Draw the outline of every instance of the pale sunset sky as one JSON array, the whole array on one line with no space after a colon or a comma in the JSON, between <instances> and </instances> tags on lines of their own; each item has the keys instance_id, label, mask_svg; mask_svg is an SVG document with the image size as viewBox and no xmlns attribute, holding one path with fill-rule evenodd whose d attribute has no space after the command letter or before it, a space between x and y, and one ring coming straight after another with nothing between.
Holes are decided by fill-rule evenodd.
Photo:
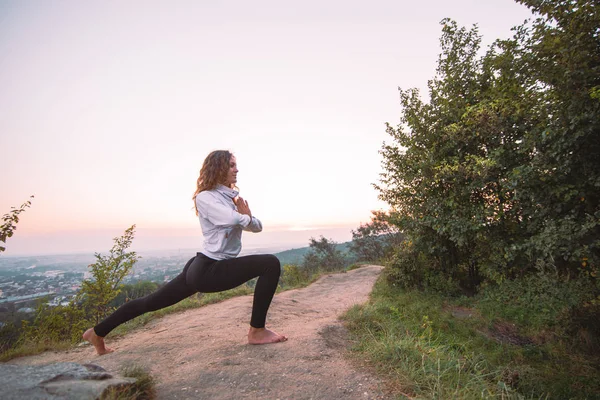
<instances>
[{"instance_id":1,"label":"pale sunset sky","mask_svg":"<svg viewBox=\"0 0 600 400\"><path fill-rule=\"evenodd\" d=\"M321 234L340 242L352 239L350 231L369 220L371 210L385 208L373 186L382 170L379 149L388 138L384 123L398 124L400 112L398 88L418 87L426 97L426 81L433 78L440 49L441 20L448 16L463 26L478 24L485 48L495 39L511 37L510 29L531 16L529 10L511 0L406 0L202 1L94 1L0 0L0 142L2 171L0 183L0 216L35 195L31 208L23 213L14 236L8 240L2 257L79 252L105 252L112 246L112 239L134 223L138 226L133 250L200 248L202 237L191 198L202 161L211 150L228 149L234 153L239 165L238 187L265 228L263 234L244 233L243 242L248 247L300 247Z\"/></svg>"}]
</instances>

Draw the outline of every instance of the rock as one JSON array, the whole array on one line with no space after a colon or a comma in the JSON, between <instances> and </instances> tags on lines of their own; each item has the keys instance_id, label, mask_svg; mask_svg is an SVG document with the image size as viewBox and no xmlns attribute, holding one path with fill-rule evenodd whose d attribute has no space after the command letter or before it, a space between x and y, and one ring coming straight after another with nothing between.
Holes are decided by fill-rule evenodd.
<instances>
[{"instance_id":1,"label":"rock","mask_svg":"<svg viewBox=\"0 0 600 400\"><path fill-rule=\"evenodd\" d=\"M93 364L79 364L71 362L63 362L44 365L26 365L0 364L0 384L3 400L26 400L49 399L74 400L97 399L109 388L130 385L136 382L135 378L125 378L109 373L101 367Z\"/></svg>"}]
</instances>

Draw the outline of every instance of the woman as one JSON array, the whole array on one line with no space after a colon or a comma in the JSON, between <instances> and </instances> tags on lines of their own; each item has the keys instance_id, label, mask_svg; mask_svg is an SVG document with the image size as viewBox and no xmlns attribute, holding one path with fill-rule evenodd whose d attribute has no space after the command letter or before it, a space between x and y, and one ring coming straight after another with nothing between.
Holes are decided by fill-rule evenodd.
<instances>
[{"instance_id":1,"label":"woman","mask_svg":"<svg viewBox=\"0 0 600 400\"><path fill-rule=\"evenodd\" d=\"M218 292L234 288L258 276L255 288L248 340L249 344L265 344L286 341L286 337L265 328L266 316L278 283L280 272L280 262L274 255L254 255L236 258L241 249L241 238L242 230L257 232L262 230L262 223L253 216L247 202L234 190L238 171L236 159L229 151L213 151L206 158L201 168L196 190L193 197L204 238L204 250L188 261L183 270L177 277L155 292L145 297L127 302L96 326L87 330L83 335L83 339L93 344L98 354L102 355L114 351L105 346L104 337L117 326L146 312L153 311L172 305L197 292Z\"/></svg>"}]
</instances>

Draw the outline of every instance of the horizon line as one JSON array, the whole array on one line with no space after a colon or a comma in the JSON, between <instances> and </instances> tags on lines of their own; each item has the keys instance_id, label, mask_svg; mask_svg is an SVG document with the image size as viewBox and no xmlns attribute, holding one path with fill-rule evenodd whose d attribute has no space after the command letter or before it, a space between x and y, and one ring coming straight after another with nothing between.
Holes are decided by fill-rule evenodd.
<instances>
[{"instance_id":1,"label":"horizon line","mask_svg":"<svg viewBox=\"0 0 600 400\"><path fill-rule=\"evenodd\" d=\"M9 256L0 255L0 261L3 259L16 258L39 257L73 256L95 256L95 254L103 254L100 252L95 252L91 253L87 251L78 251L68 252L61 251L63 252L49 253L40 253L32 254L22 253L14 255L7 255ZM183 251L200 252L197 248L181 247L183 248L171 248L134 250L131 250L138 254L147 253L170 252L179 252ZM275 248L283 248L283 250L276 251L277 253L290 250L294 250L309 247L309 245L299 245L289 244L291 245L255 246L248 246L245 250L251 250ZM242 253L245 252L243 248ZM347 242L342 242L341 244Z\"/></svg>"}]
</instances>

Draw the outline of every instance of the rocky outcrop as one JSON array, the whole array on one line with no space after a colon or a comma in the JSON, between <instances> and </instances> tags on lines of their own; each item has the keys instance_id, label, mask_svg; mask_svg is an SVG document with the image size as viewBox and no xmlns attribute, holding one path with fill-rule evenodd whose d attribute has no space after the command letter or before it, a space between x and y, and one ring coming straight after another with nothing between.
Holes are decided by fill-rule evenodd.
<instances>
[{"instance_id":1,"label":"rocky outcrop","mask_svg":"<svg viewBox=\"0 0 600 400\"><path fill-rule=\"evenodd\" d=\"M135 378L124 378L108 372L101 367L93 364L81 364L70 362L62 362L44 365L24 365L0 364L0 378L1 398L5 400L42 399L51 399L72 400L98 399L108 388L134 384Z\"/></svg>"}]
</instances>

